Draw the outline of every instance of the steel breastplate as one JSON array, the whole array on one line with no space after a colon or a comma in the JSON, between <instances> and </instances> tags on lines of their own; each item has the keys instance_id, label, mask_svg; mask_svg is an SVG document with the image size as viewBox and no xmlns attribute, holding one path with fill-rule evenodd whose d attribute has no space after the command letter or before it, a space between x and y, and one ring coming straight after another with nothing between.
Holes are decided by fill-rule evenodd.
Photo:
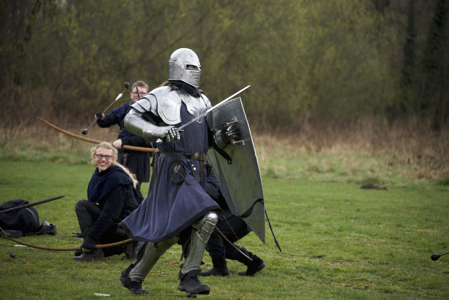
<instances>
[{"instance_id":1,"label":"steel breastplate","mask_svg":"<svg viewBox=\"0 0 449 300\"><path fill-rule=\"evenodd\" d=\"M150 92L157 100L157 113L162 120L168 125L172 125L179 124L181 121L180 108L183 102L186 106L187 110L192 116L196 117L202 113L206 110L211 106L209 99L203 94L200 98L196 98L185 93L176 90L172 90L169 86L158 88Z\"/></svg>"}]
</instances>

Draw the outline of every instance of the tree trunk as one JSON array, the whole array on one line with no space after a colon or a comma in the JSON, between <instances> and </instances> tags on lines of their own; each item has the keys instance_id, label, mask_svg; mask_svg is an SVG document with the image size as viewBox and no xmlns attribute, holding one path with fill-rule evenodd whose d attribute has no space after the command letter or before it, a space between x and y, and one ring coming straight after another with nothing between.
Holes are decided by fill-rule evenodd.
<instances>
[{"instance_id":1,"label":"tree trunk","mask_svg":"<svg viewBox=\"0 0 449 300\"><path fill-rule=\"evenodd\" d=\"M37 16L39 12L42 5L42 0L37 0L31 13L27 27L24 41L20 47L19 52L20 53L18 59L16 69L14 73L14 82L17 86L21 86L22 84L21 72L23 63L25 59L28 47L31 40L34 27L36 22Z\"/></svg>"}]
</instances>

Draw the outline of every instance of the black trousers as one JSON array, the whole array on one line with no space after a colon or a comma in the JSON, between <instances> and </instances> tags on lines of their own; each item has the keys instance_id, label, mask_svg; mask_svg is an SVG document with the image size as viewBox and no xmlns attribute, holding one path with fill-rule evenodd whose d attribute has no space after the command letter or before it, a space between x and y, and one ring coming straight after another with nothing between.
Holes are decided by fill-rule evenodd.
<instances>
[{"instance_id":1,"label":"black trousers","mask_svg":"<svg viewBox=\"0 0 449 300\"><path fill-rule=\"evenodd\" d=\"M88 237L87 236L102 212L101 208L93 202L86 200L80 200L76 203L75 210L79 224L81 232L84 237ZM127 238L125 238L116 234L115 232L117 228L118 224L116 223L106 230L106 232L102 235L98 244L105 244L118 242ZM123 250L121 245L108 248L103 248L104 255L107 256L115 255L123 253Z\"/></svg>"},{"instance_id":2,"label":"black trousers","mask_svg":"<svg viewBox=\"0 0 449 300\"><path fill-rule=\"evenodd\" d=\"M241 254L226 241L221 237L218 232L214 230L208 242L206 249L211 257L212 258L221 258L224 254L226 259L237 260ZM228 220L219 221L216 226L233 244L245 236L249 233L246 223L240 218L235 216L232 216L226 219ZM238 249L242 249L242 248L234 244Z\"/></svg>"}]
</instances>

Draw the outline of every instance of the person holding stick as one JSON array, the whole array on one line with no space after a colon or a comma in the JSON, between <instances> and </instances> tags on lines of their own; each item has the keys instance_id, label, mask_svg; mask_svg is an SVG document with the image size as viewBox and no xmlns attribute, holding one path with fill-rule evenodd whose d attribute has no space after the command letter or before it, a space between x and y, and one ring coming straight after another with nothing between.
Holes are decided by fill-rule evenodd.
<instances>
[{"instance_id":1,"label":"person holding stick","mask_svg":"<svg viewBox=\"0 0 449 300\"><path fill-rule=\"evenodd\" d=\"M142 182L148 182L150 175L150 153L128 150L121 148L125 145L143 147L152 147L152 145L147 143L142 137L134 135L125 129L123 125L123 121L126 115L131 108L130 106L148 93L148 85L143 81L135 81L132 86L130 95L131 101L122 105L106 115L98 113L100 116L97 120L98 127L106 128L118 124L120 128L120 132L117 139L111 144L119 150L118 155L118 162L130 170L133 175L134 173L138 182L136 188L139 198L139 205L143 200L143 196L140 189Z\"/></svg>"}]
</instances>

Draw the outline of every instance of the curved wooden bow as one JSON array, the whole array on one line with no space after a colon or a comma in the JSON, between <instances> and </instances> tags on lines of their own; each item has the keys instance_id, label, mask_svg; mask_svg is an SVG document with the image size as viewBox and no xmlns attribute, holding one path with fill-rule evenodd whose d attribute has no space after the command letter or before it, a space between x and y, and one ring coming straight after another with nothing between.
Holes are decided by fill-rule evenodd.
<instances>
[{"instance_id":1,"label":"curved wooden bow","mask_svg":"<svg viewBox=\"0 0 449 300\"><path fill-rule=\"evenodd\" d=\"M25 243L3 235L1 237L8 239L17 243L20 244L24 245L28 247L44 250L55 251L64 251L81 250L80 246L61 248L48 247L38 246L34 245ZM101 244L96 246L95 249L107 248L124 244L133 241L132 239L128 239L126 240L114 243L106 244Z\"/></svg>"},{"instance_id":2,"label":"curved wooden bow","mask_svg":"<svg viewBox=\"0 0 449 300\"><path fill-rule=\"evenodd\" d=\"M84 137L70 132L62 129L39 117L38 118L39 120L49 126L65 134L78 139L84 141L96 144L100 144L102 141ZM153 152L157 151L157 149L141 147L125 145L122 146L123 150L124 149L136 151L147 152Z\"/></svg>"}]
</instances>

